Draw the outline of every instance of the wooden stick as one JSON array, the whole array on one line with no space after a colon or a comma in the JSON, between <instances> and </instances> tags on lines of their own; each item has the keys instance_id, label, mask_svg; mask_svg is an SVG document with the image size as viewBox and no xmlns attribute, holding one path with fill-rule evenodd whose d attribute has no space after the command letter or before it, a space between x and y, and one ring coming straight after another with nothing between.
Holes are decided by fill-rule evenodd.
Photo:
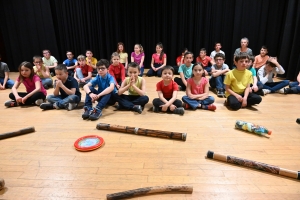
<instances>
[{"instance_id":1,"label":"wooden stick","mask_svg":"<svg viewBox=\"0 0 300 200\"><path fill-rule=\"evenodd\" d=\"M108 194L107 195L107 200L114 200L127 198L139 196L144 195L152 194L157 193L172 192L187 193L191 193L193 192L193 188L192 186L182 185L169 185L165 186L159 186L140 188L116 193Z\"/></svg>"},{"instance_id":2,"label":"wooden stick","mask_svg":"<svg viewBox=\"0 0 300 200\"><path fill-rule=\"evenodd\" d=\"M296 121L296 123L300 124L300 118L297 118Z\"/></svg>"},{"instance_id":3,"label":"wooden stick","mask_svg":"<svg viewBox=\"0 0 300 200\"><path fill-rule=\"evenodd\" d=\"M4 179L0 178L0 190L4 188L5 184L5 183Z\"/></svg>"},{"instance_id":4,"label":"wooden stick","mask_svg":"<svg viewBox=\"0 0 300 200\"><path fill-rule=\"evenodd\" d=\"M212 151L208 151L207 154L207 158L222 161L233 164L255 169L258 170L264 171L269 173L276 174L284 176L291 178L299 179L300 181L300 171L294 171L267 164L245 159L232 156L228 155L224 155L215 153Z\"/></svg>"},{"instance_id":5,"label":"wooden stick","mask_svg":"<svg viewBox=\"0 0 300 200\"><path fill-rule=\"evenodd\" d=\"M124 126L116 125L112 125L104 123L98 123L96 127L99 130L108 130L122 132L133 134L148 136L164 138L181 140L186 141L187 134L185 133L174 132L166 131L154 130L150 129L146 129L135 127Z\"/></svg>"},{"instance_id":6,"label":"wooden stick","mask_svg":"<svg viewBox=\"0 0 300 200\"><path fill-rule=\"evenodd\" d=\"M3 139L17 136L33 132L35 131L35 128L33 127L27 127L29 128L25 128L17 131L4 133L2 134L0 134L0 140Z\"/></svg>"}]
</instances>

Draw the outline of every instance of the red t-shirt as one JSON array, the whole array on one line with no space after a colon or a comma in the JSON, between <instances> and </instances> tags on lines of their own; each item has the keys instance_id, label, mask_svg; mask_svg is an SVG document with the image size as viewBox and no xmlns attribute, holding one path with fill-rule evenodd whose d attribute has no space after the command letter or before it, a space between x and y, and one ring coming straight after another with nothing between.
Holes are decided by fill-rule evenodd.
<instances>
[{"instance_id":1,"label":"red t-shirt","mask_svg":"<svg viewBox=\"0 0 300 200\"><path fill-rule=\"evenodd\" d=\"M161 54L154 53L152 56L153 60L154 58L154 63L156 63L163 64L164 60L165 57L166 59L166 54L163 54L162 60L159 59L160 55Z\"/></svg>"},{"instance_id":2,"label":"red t-shirt","mask_svg":"<svg viewBox=\"0 0 300 200\"><path fill-rule=\"evenodd\" d=\"M81 66L82 65L78 66L75 66L77 67L73 70L76 72L76 68L80 68L84 77L87 77L88 76L88 72L93 72L93 68L91 66L87 65Z\"/></svg>"},{"instance_id":3,"label":"red t-shirt","mask_svg":"<svg viewBox=\"0 0 300 200\"><path fill-rule=\"evenodd\" d=\"M183 55L181 55L177 57L176 61L176 65L180 62L181 62L182 56ZM184 64L184 63L180 63L183 64Z\"/></svg>"},{"instance_id":4,"label":"red t-shirt","mask_svg":"<svg viewBox=\"0 0 300 200\"><path fill-rule=\"evenodd\" d=\"M208 66L211 60L212 59L208 56L205 56L204 60L203 58L202 60L200 56L199 55L196 59L196 62L198 62L202 63L203 66L206 67Z\"/></svg>"},{"instance_id":5,"label":"red t-shirt","mask_svg":"<svg viewBox=\"0 0 300 200\"><path fill-rule=\"evenodd\" d=\"M159 82L158 82L156 86L156 91L161 91L163 94L164 98L169 99L171 99L173 96L173 91L178 91L178 87L177 83L172 80L169 85L164 85L164 81L163 80Z\"/></svg>"},{"instance_id":6,"label":"red t-shirt","mask_svg":"<svg viewBox=\"0 0 300 200\"><path fill-rule=\"evenodd\" d=\"M119 81L122 81L123 82L125 78L125 68L123 64L121 63L120 62L118 66L115 66L111 64L109 67L109 74L113 76L116 82L117 85Z\"/></svg>"},{"instance_id":7,"label":"red t-shirt","mask_svg":"<svg viewBox=\"0 0 300 200\"><path fill-rule=\"evenodd\" d=\"M208 80L204 77L202 77L199 85L196 85L193 79L194 78L189 78L187 81L187 82L191 87L191 93L196 95L199 94L203 94L205 90L205 86L208 82Z\"/></svg>"}]
</instances>

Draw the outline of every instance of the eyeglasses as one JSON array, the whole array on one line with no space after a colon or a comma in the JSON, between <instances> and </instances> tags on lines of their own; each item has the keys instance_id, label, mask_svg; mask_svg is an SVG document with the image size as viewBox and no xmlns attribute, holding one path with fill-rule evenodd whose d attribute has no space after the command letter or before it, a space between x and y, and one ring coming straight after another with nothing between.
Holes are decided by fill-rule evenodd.
<instances>
[{"instance_id":1,"label":"eyeglasses","mask_svg":"<svg viewBox=\"0 0 300 200\"><path fill-rule=\"evenodd\" d=\"M43 54L49 54L49 52L43 52Z\"/></svg>"},{"instance_id":2,"label":"eyeglasses","mask_svg":"<svg viewBox=\"0 0 300 200\"><path fill-rule=\"evenodd\" d=\"M103 67L99 67L101 68L97 68L97 70L103 71L107 68Z\"/></svg>"},{"instance_id":3,"label":"eyeglasses","mask_svg":"<svg viewBox=\"0 0 300 200\"><path fill-rule=\"evenodd\" d=\"M224 59L214 59L217 61L222 61Z\"/></svg>"},{"instance_id":4,"label":"eyeglasses","mask_svg":"<svg viewBox=\"0 0 300 200\"><path fill-rule=\"evenodd\" d=\"M41 61L37 61L39 62L33 62L36 63L44 63Z\"/></svg>"}]
</instances>

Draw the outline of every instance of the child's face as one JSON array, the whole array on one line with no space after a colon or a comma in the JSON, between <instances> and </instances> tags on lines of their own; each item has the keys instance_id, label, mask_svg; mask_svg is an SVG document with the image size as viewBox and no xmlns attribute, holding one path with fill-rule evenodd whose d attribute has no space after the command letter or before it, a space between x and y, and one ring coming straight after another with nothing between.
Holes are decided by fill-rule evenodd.
<instances>
[{"instance_id":1,"label":"child's face","mask_svg":"<svg viewBox=\"0 0 300 200\"><path fill-rule=\"evenodd\" d=\"M162 49L161 47L157 45L156 47L156 51L157 53L161 53Z\"/></svg>"},{"instance_id":2,"label":"child's face","mask_svg":"<svg viewBox=\"0 0 300 200\"><path fill-rule=\"evenodd\" d=\"M267 49L265 49L261 48L260 53L260 54L263 58L268 52Z\"/></svg>"},{"instance_id":3,"label":"child's face","mask_svg":"<svg viewBox=\"0 0 300 200\"><path fill-rule=\"evenodd\" d=\"M21 72L21 75L26 78L30 77L31 71L30 69L24 66L21 66L21 70L20 68Z\"/></svg>"},{"instance_id":4,"label":"child's face","mask_svg":"<svg viewBox=\"0 0 300 200\"><path fill-rule=\"evenodd\" d=\"M117 56L113 56L111 60L113 65L116 65L114 66L119 65L120 61L120 58Z\"/></svg>"},{"instance_id":5,"label":"child's face","mask_svg":"<svg viewBox=\"0 0 300 200\"><path fill-rule=\"evenodd\" d=\"M34 59L33 64L36 66L41 66L43 63L44 62L40 59Z\"/></svg>"},{"instance_id":6,"label":"child's face","mask_svg":"<svg viewBox=\"0 0 300 200\"><path fill-rule=\"evenodd\" d=\"M74 56L72 52L67 52L66 54L68 59L71 60L72 60Z\"/></svg>"},{"instance_id":7,"label":"child's face","mask_svg":"<svg viewBox=\"0 0 300 200\"><path fill-rule=\"evenodd\" d=\"M86 54L87 57L91 58L93 55L94 54L90 51L87 51Z\"/></svg>"},{"instance_id":8,"label":"child's face","mask_svg":"<svg viewBox=\"0 0 300 200\"><path fill-rule=\"evenodd\" d=\"M194 77L202 77L204 72L203 68L201 67L203 66L197 65L195 67L194 65L193 72Z\"/></svg>"},{"instance_id":9,"label":"child's face","mask_svg":"<svg viewBox=\"0 0 300 200\"><path fill-rule=\"evenodd\" d=\"M165 81L171 81L173 77L173 73L172 70L168 69L166 69L162 71L162 79Z\"/></svg>"},{"instance_id":10,"label":"child's face","mask_svg":"<svg viewBox=\"0 0 300 200\"><path fill-rule=\"evenodd\" d=\"M63 81L67 79L68 75L68 73L66 71L62 70L55 70L56 78L59 80L63 80Z\"/></svg>"},{"instance_id":11,"label":"child's face","mask_svg":"<svg viewBox=\"0 0 300 200\"><path fill-rule=\"evenodd\" d=\"M97 71L100 76L105 76L106 75L108 70L107 69L105 66L105 65L101 66L97 66Z\"/></svg>"},{"instance_id":12,"label":"child's face","mask_svg":"<svg viewBox=\"0 0 300 200\"><path fill-rule=\"evenodd\" d=\"M124 49L123 45L119 45L118 48L120 52L123 52L123 48Z\"/></svg>"},{"instance_id":13,"label":"child's face","mask_svg":"<svg viewBox=\"0 0 300 200\"><path fill-rule=\"evenodd\" d=\"M215 50L218 51L221 49L221 43L220 45L219 43L215 45Z\"/></svg>"},{"instance_id":14,"label":"child's face","mask_svg":"<svg viewBox=\"0 0 300 200\"><path fill-rule=\"evenodd\" d=\"M137 78L139 74L140 73L138 68L130 67L128 67L128 76L131 77Z\"/></svg>"},{"instance_id":15,"label":"child's face","mask_svg":"<svg viewBox=\"0 0 300 200\"><path fill-rule=\"evenodd\" d=\"M86 65L86 60L78 60L79 65L82 66Z\"/></svg>"},{"instance_id":16,"label":"child's face","mask_svg":"<svg viewBox=\"0 0 300 200\"><path fill-rule=\"evenodd\" d=\"M274 69L269 65L265 65L265 70L268 72L270 72Z\"/></svg>"},{"instance_id":17,"label":"child's face","mask_svg":"<svg viewBox=\"0 0 300 200\"><path fill-rule=\"evenodd\" d=\"M247 47L248 45L248 44L247 40L243 40L245 39L241 40L241 47Z\"/></svg>"},{"instance_id":18,"label":"child's face","mask_svg":"<svg viewBox=\"0 0 300 200\"><path fill-rule=\"evenodd\" d=\"M247 67L247 68L251 68L249 67L253 65L253 64L252 60L249 60Z\"/></svg>"},{"instance_id":19,"label":"child's face","mask_svg":"<svg viewBox=\"0 0 300 200\"><path fill-rule=\"evenodd\" d=\"M135 53L139 53L140 51L140 47L137 45L135 45L134 48Z\"/></svg>"},{"instance_id":20,"label":"child's face","mask_svg":"<svg viewBox=\"0 0 300 200\"><path fill-rule=\"evenodd\" d=\"M223 65L225 60L221 57L217 57L214 59L217 66L220 67Z\"/></svg>"},{"instance_id":21,"label":"child's face","mask_svg":"<svg viewBox=\"0 0 300 200\"><path fill-rule=\"evenodd\" d=\"M200 51L200 54L199 54L201 58L204 58L206 56L206 52L204 51Z\"/></svg>"},{"instance_id":22,"label":"child's face","mask_svg":"<svg viewBox=\"0 0 300 200\"><path fill-rule=\"evenodd\" d=\"M240 70L245 70L247 68L249 61L247 58L246 59L242 59L238 60L237 65L237 69Z\"/></svg>"},{"instance_id":23,"label":"child's face","mask_svg":"<svg viewBox=\"0 0 300 200\"><path fill-rule=\"evenodd\" d=\"M192 54L188 54L186 55L185 55L184 59L184 63L188 65L190 65L193 60L193 55Z\"/></svg>"},{"instance_id":24,"label":"child's face","mask_svg":"<svg viewBox=\"0 0 300 200\"><path fill-rule=\"evenodd\" d=\"M43 56L47 59L49 59L51 55L50 54L48 51L43 51Z\"/></svg>"}]
</instances>

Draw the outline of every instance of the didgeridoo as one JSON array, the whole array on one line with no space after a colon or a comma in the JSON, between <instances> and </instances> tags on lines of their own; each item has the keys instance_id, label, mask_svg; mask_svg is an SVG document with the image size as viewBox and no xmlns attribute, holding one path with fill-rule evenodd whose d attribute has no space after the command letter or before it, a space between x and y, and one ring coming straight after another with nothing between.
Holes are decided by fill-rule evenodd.
<instances>
[{"instance_id":1,"label":"didgeridoo","mask_svg":"<svg viewBox=\"0 0 300 200\"><path fill-rule=\"evenodd\" d=\"M3 139L12 137L21 135L33 132L35 131L35 128L33 127L27 127L29 128L25 128L17 131L4 133L2 134L0 134L0 140Z\"/></svg>"},{"instance_id":2,"label":"didgeridoo","mask_svg":"<svg viewBox=\"0 0 300 200\"><path fill-rule=\"evenodd\" d=\"M193 192L193 188L192 186L182 185L169 185L165 186L159 186L140 188L116 193L108 194L107 195L107 200L114 200L127 198L139 196L144 195L152 194L156 193L173 192L187 193L191 193Z\"/></svg>"},{"instance_id":3,"label":"didgeridoo","mask_svg":"<svg viewBox=\"0 0 300 200\"><path fill-rule=\"evenodd\" d=\"M185 133L174 132L168 131L154 130L150 129L146 129L135 127L124 126L107 124L105 123L98 123L96 127L99 130L108 130L122 132L133 134L142 135L147 136L164 138L181 140L186 141L187 134Z\"/></svg>"},{"instance_id":4,"label":"didgeridoo","mask_svg":"<svg viewBox=\"0 0 300 200\"><path fill-rule=\"evenodd\" d=\"M236 157L228 155L224 155L216 153L215 153L212 151L208 151L207 154L207 158L225 162L233 164L238 165L245 167L252 168L258 170L264 171L270 173L284 176L300 180L300 171L294 171L278 167L278 166L271 165L254 161Z\"/></svg>"},{"instance_id":5,"label":"didgeridoo","mask_svg":"<svg viewBox=\"0 0 300 200\"><path fill-rule=\"evenodd\" d=\"M4 179L0 178L0 191L3 187L4 189L5 183Z\"/></svg>"},{"instance_id":6,"label":"didgeridoo","mask_svg":"<svg viewBox=\"0 0 300 200\"><path fill-rule=\"evenodd\" d=\"M300 118L297 118L296 122L299 124L300 124Z\"/></svg>"}]
</instances>

